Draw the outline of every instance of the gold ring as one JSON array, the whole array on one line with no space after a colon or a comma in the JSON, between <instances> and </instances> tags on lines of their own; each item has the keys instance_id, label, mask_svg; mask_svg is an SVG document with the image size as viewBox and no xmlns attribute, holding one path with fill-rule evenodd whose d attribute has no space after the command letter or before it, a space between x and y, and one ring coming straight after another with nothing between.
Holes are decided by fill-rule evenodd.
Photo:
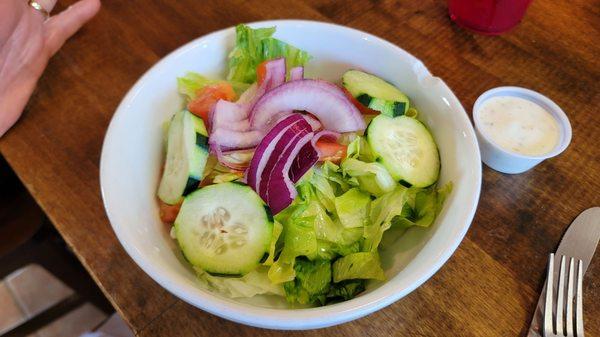
<instances>
[{"instance_id":1,"label":"gold ring","mask_svg":"<svg viewBox=\"0 0 600 337\"><path fill-rule=\"evenodd\" d=\"M39 12L43 15L45 19L48 19L50 15L49 16L49 12L45 9L43 7L41 4L34 0L29 0L28 3L29 7L30 6Z\"/></svg>"}]
</instances>

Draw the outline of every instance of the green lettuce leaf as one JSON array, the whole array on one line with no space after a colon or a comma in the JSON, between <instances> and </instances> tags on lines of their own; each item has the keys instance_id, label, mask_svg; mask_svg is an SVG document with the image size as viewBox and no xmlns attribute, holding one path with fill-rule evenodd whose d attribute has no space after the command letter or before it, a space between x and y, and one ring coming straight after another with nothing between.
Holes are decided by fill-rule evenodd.
<instances>
[{"instance_id":1,"label":"green lettuce leaf","mask_svg":"<svg viewBox=\"0 0 600 337\"><path fill-rule=\"evenodd\" d=\"M396 217L402 215L403 210L408 198L407 188L398 184L396 189L379 197L372 201L370 215L370 224L364 227L364 240L361 249L364 252L376 252L382 238L383 234L392 224L392 220Z\"/></svg>"},{"instance_id":2,"label":"green lettuce leaf","mask_svg":"<svg viewBox=\"0 0 600 337\"><path fill-rule=\"evenodd\" d=\"M229 68L227 79L247 83L253 83L256 79L256 69L262 60L262 47L261 40L269 37L275 33L275 27L253 29L245 25L241 24L236 27L236 39L235 46L229 54L229 60L228 64Z\"/></svg>"},{"instance_id":3,"label":"green lettuce leaf","mask_svg":"<svg viewBox=\"0 0 600 337\"><path fill-rule=\"evenodd\" d=\"M335 283L346 280L363 279L369 279L384 280L385 276L381 266L377 252L358 252L340 258L335 261L332 266L333 274L333 280Z\"/></svg>"},{"instance_id":4,"label":"green lettuce leaf","mask_svg":"<svg viewBox=\"0 0 600 337\"><path fill-rule=\"evenodd\" d=\"M328 212L335 213L335 207L334 203L335 197L340 195L347 191L351 186L347 178L343 176L342 172L339 166L329 161L325 161L321 166L314 167L306 174L302 178L296 185L301 199L305 201L309 201L316 197L319 202L321 202Z\"/></svg>"},{"instance_id":5,"label":"green lettuce leaf","mask_svg":"<svg viewBox=\"0 0 600 337\"><path fill-rule=\"evenodd\" d=\"M393 189L374 198L360 188L360 178L370 174L376 180L379 164L375 162L369 163L353 158L347 158L341 167L329 162L313 168L296 184L298 195L291 205L274 217L283 224L280 242L284 245L277 259L271 266L268 273L269 280L277 285L283 283L288 301L306 304L349 299L365 289L364 279L384 280L384 274L380 264L378 251L384 232L392 226L399 226L401 231L405 227L417 225L425 226L431 223L441 208L444 198L452 187L445 187L439 190L432 188L408 188L394 182ZM330 281L327 287L318 281L323 262L317 261L326 261L331 264L334 283Z\"/></svg>"},{"instance_id":6,"label":"green lettuce leaf","mask_svg":"<svg viewBox=\"0 0 600 337\"><path fill-rule=\"evenodd\" d=\"M376 196L380 196L386 193L393 191L397 184L395 180L391 176L385 167L381 164L376 162L368 163L352 158L346 158L341 165L342 171L349 176L357 178L358 186L363 190Z\"/></svg>"},{"instance_id":7,"label":"green lettuce leaf","mask_svg":"<svg viewBox=\"0 0 600 337\"><path fill-rule=\"evenodd\" d=\"M337 225L331 218L327 213L324 207L316 200L312 200L307 203L307 207L302 216L313 219L313 226L317 239L326 240L334 242L338 240L342 230L343 230L343 227Z\"/></svg>"},{"instance_id":8,"label":"green lettuce leaf","mask_svg":"<svg viewBox=\"0 0 600 337\"><path fill-rule=\"evenodd\" d=\"M335 188L323 173L321 170L315 168L314 173L311 177L301 188L302 189L301 194L303 194L304 200L308 201L316 198L325 208L329 212L334 212L335 208L334 201L336 197L336 192Z\"/></svg>"},{"instance_id":9,"label":"green lettuce leaf","mask_svg":"<svg viewBox=\"0 0 600 337\"><path fill-rule=\"evenodd\" d=\"M326 295L328 302L342 301L349 300L353 298L358 294L365 290L365 280L348 280L337 283L332 283L329 291Z\"/></svg>"},{"instance_id":10,"label":"green lettuce leaf","mask_svg":"<svg viewBox=\"0 0 600 337\"><path fill-rule=\"evenodd\" d=\"M198 73L194 72L187 72L185 76L177 78L178 89L179 93L185 96L187 103L195 98L196 98L198 91L209 85L212 85L221 82L226 82L222 80L211 79L204 76ZM247 90L249 86L248 84L234 81L227 81L231 85L238 97L246 90Z\"/></svg>"},{"instance_id":11,"label":"green lettuce leaf","mask_svg":"<svg viewBox=\"0 0 600 337\"><path fill-rule=\"evenodd\" d=\"M332 186L335 195L338 196L342 194L348 190L351 186L347 178L343 174L341 168L337 165L329 161L324 162L319 171L316 171L316 174L320 174L328 180Z\"/></svg>"},{"instance_id":12,"label":"green lettuce leaf","mask_svg":"<svg viewBox=\"0 0 600 337\"><path fill-rule=\"evenodd\" d=\"M259 267L242 277L235 277L213 276L199 268L195 268L199 281L209 289L215 290L231 298L250 297L261 294L284 295L283 286L271 283L267 275L268 268L264 267Z\"/></svg>"},{"instance_id":13,"label":"green lettuce leaf","mask_svg":"<svg viewBox=\"0 0 600 337\"><path fill-rule=\"evenodd\" d=\"M365 137L357 136L348 146L347 151L346 158L350 158L357 159L361 161L369 163L375 161L376 157L367 141Z\"/></svg>"},{"instance_id":14,"label":"green lettuce leaf","mask_svg":"<svg viewBox=\"0 0 600 337\"><path fill-rule=\"evenodd\" d=\"M278 240L283 230L283 228L282 224L275 220L272 232L272 236L269 250L268 257L263 264L263 265L267 266L271 266L274 262L275 256L277 252L277 246Z\"/></svg>"},{"instance_id":15,"label":"green lettuce leaf","mask_svg":"<svg viewBox=\"0 0 600 337\"><path fill-rule=\"evenodd\" d=\"M290 219L296 212L301 201L300 197L298 196L292 203L292 204L287 207L283 210L274 216L275 221L277 221L283 225L285 226L290 220Z\"/></svg>"},{"instance_id":16,"label":"green lettuce leaf","mask_svg":"<svg viewBox=\"0 0 600 337\"><path fill-rule=\"evenodd\" d=\"M338 166L332 164L321 168L315 167L302 178L297 184L298 195L291 205L275 216L275 220L281 222L284 228L291 228L291 231L284 229L284 248L278 260L274 263L269 275L276 281L288 281L294 277L293 266L293 258L300 256L306 256L310 259L318 258L323 259L333 259L340 255L347 255L360 250L359 242L363 236L362 222L352 228L346 228L338 217L335 204L336 194L343 192L336 179L343 179ZM298 252L294 249L287 247L287 243L293 236L298 234L296 231L298 222L307 224L301 233L303 239L312 244L312 236L307 240L308 232L311 228L318 245L314 253L311 248L310 254ZM329 177L336 177L330 181ZM367 194L367 201L371 202Z\"/></svg>"},{"instance_id":17,"label":"green lettuce leaf","mask_svg":"<svg viewBox=\"0 0 600 337\"><path fill-rule=\"evenodd\" d=\"M318 258L323 259L332 260L339 256L345 256L350 254L355 253L360 251L360 243L358 240L362 235L362 230L360 231L354 231L354 233L356 240L351 243L345 244L334 243L329 241L317 240L317 252ZM352 230L347 232L352 233Z\"/></svg>"},{"instance_id":18,"label":"green lettuce leaf","mask_svg":"<svg viewBox=\"0 0 600 337\"><path fill-rule=\"evenodd\" d=\"M442 187L438 189L437 189L436 210L435 208L436 216L439 215L448 196L452 191L453 190L453 186L452 182L448 182L447 184Z\"/></svg>"},{"instance_id":19,"label":"green lettuce leaf","mask_svg":"<svg viewBox=\"0 0 600 337\"><path fill-rule=\"evenodd\" d=\"M344 250L343 246L351 245L361 238L363 232L362 228L345 228L338 218L333 218L334 215L330 215L317 199L313 199L306 203L303 211L300 216L305 219L310 219L316 236L317 240L328 241L335 245L335 250ZM361 223L359 227L363 227Z\"/></svg>"},{"instance_id":20,"label":"green lettuce leaf","mask_svg":"<svg viewBox=\"0 0 600 337\"><path fill-rule=\"evenodd\" d=\"M196 96L197 91L203 88L208 85L214 84L220 81L207 78L198 73L194 72L187 72L184 77L177 77L178 90L180 94L185 95L188 101L193 100Z\"/></svg>"},{"instance_id":21,"label":"green lettuce leaf","mask_svg":"<svg viewBox=\"0 0 600 337\"><path fill-rule=\"evenodd\" d=\"M229 55L229 71L227 80L246 83L252 83L256 81L256 68L263 61L281 57L285 57L287 68L304 65L308 61L310 57L307 53L284 42L271 37L275 31L275 27L253 29L245 25L241 24L236 27L236 41L235 46Z\"/></svg>"},{"instance_id":22,"label":"green lettuce leaf","mask_svg":"<svg viewBox=\"0 0 600 337\"><path fill-rule=\"evenodd\" d=\"M352 188L342 195L335 198L335 209L342 225L346 228L362 227L368 224L368 219L371 200L369 195L361 191L357 188Z\"/></svg>"},{"instance_id":23,"label":"green lettuce leaf","mask_svg":"<svg viewBox=\"0 0 600 337\"><path fill-rule=\"evenodd\" d=\"M284 57L286 61L286 67L288 72L292 67L303 66L310 60L310 55L306 52L295 47L280 40L271 37L261 40L262 48L262 60L269 60Z\"/></svg>"},{"instance_id":24,"label":"green lettuce leaf","mask_svg":"<svg viewBox=\"0 0 600 337\"><path fill-rule=\"evenodd\" d=\"M437 190L435 186L424 189L420 188L409 188L407 192L407 201L400 216L393 219L392 224L394 226L407 228L411 226L429 227L433 222L441 210L444 202L447 196L452 190L452 184L450 183Z\"/></svg>"},{"instance_id":25,"label":"green lettuce leaf","mask_svg":"<svg viewBox=\"0 0 600 337\"><path fill-rule=\"evenodd\" d=\"M317 302L321 304L325 304L326 295L328 294L332 277L331 261L318 259L313 261L310 261L304 258L297 258L294 268L296 276L294 280L283 283L286 299L291 303L309 304Z\"/></svg>"},{"instance_id":26,"label":"green lettuce leaf","mask_svg":"<svg viewBox=\"0 0 600 337\"><path fill-rule=\"evenodd\" d=\"M280 283L293 280L295 276L294 265L297 256L304 256L313 259L317 256L317 238L313 226L313 218L295 217L293 214L289 217L293 220L287 222L284 227L283 235L284 235L283 248L279 257L272 265L268 272L269 279L274 283ZM303 212L306 207L301 204L296 212Z\"/></svg>"}]
</instances>

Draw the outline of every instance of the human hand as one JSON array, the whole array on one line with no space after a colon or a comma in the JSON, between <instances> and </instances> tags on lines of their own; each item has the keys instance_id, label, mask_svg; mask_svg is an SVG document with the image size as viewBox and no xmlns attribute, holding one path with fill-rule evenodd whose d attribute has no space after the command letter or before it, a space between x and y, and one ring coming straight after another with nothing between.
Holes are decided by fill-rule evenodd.
<instances>
[{"instance_id":1,"label":"human hand","mask_svg":"<svg viewBox=\"0 0 600 337\"><path fill-rule=\"evenodd\" d=\"M49 60L72 35L97 13L100 7L100 0L83 0L79 1L64 11L47 19L42 13L29 5L27 0L0 0L0 137L18 120ZM57 0L36 0L48 13L52 10Z\"/></svg>"}]
</instances>

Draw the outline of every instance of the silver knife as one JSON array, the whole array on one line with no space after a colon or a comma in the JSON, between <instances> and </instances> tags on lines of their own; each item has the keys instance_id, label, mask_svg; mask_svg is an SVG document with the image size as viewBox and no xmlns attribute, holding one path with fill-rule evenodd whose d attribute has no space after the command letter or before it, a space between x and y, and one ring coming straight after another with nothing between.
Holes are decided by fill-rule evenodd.
<instances>
[{"instance_id":1,"label":"silver knife","mask_svg":"<svg viewBox=\"0 0 600 337\"><path fill-rule=\"evenodd\" d=\"M554 268L555 274L554 280L558 278L558 274L560 261L560 256L564 255L583 260L583 274L585 274L600 240L600 207L594 207L586 210L579 215L568 228L563 237L555 254L555 264ZM544 286L533 317L529 332L528 337L542 337L540 325L543 322L542 317L546 287Z\"/></svg>"}]
</instances>

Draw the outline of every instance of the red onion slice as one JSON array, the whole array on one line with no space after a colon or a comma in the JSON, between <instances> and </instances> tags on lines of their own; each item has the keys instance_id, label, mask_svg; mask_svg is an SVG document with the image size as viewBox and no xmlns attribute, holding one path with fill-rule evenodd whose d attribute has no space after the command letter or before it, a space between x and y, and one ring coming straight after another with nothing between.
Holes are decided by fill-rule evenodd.
<instances>
[{"instance_id":1,"label":"red onion slice","mask_svg":"<svg viewBox=\"0 0 600 337\"><path fill-rule=\"evenodd\" d=\"M286 68L285 58L274 59L269 61L265 64L266 68L266 74L265 81L262 83L267 82L268 90L277 87L285 82Z\"/></svg>"},{"instance_id":2,"label":"red onion slice","mask_svg":"<svg viewBox=\"0 0 600 337\"><path fill-rule=\"evenodd\" d=\"M310 141L311 142L304 145L292 163L289 173L290 178L293 183L295 183L301 179L303 175L311 169L320 157L319 149L316 146L316 142L321 138L327 138L333 141L337 141L341 134L332 131L324 130L315 134Z\"/></svg>"},{"instance_id":3,"label":"red onion slice","mask_svg":"<svg viewBox=\"0 0 600 337\"><path fill-rule=\"evenodd\" d=\"M310 143L310 141L313 135L311 132L301 136L297 136L293 144L286 153L285 159L278 161L268 178L268 180L265 185L266 195L263 196L270 208L273 214L277 214L291 204L295 198L297 194L294 184L289 176L290 169L294 159L305 145Z\"/></svg>"},{"instance_id":4,"label":"red onion slice","mask_svg":"<svg viewBox=\"0 0 600 337\"><path fill-rule=\"evenodd\" d=\"M287 117L277 123L265 136L257 147L249 167L247 174L247 182L255 191L259 190L262 172L273 150L285 132L294 125L294 124L304 120L301 115L295 114Z\"/></svg>"},{"instance_id":5,"label":"red onion slice","mask_svg":"<svg viewBox=\"0 0 600 337\"><path fill-rule=\"evenodd\" d=\"M222 147L226 147L230 149L235 149L250 148L255 146L262 140L263 132L256 130L243 131L226 129L224 128L219 128L213 130L209 138L209 142L212 146L214 144Z\"/></svg>"},{"instance_id":6,"label":"red onion slice","mask_svg":"<svg viewBox=\"0 0 600 337\"><path fill-rule=\"evenodd\" d=\"M295 183L301 179L303 175L310 170L319 159L319 154L311 143L312 142L307 142L300 150L298 154L291 165L289 171L289 176L292 182Z\"/></svg>"},{"instance_id":7,"label":"red onion slice","mask_svg":"<svg viewBox=\"0 0 600 337\"><path fill-rule=\"evenodd\" d=\"M211 130L226 129L236 131L247 131L250 127L247 117L247 110L244 106L231 102L223 100L219 100L215 105L212 111L211 124Z\"/></svg>"},{"instance_id":8,"label":"red onion slice","mask_svg":"<svg viewBox=\"0 0 600 337\"><path fill-rule=\"evenodd\" d=\"M216 115L218 121L227 122L234 122L241 121L247 119L247 115L244 110L243 106L235 103L223 100L219 100L215 106L215 112L219 112Z\"/></svg>"},{"instance_id":9,"label":"red onion slice","mask_svg":"<svg viewBox=\"0 0 600 337\"><path fill-rule=\"evenodd\" d=\"M279 58L272 60L268 61L265 65L266 69L265 77L262 83L257 88L254 93L255 96L247 98L248 102L247 104L249 108L248 114L257 101L265 94L272 89L279 86L285 82L286 69L285 58Z\"/></svg>"},{"instance_id":10,"label":"red onion slice","mask_svg":"<svg viewBox=\"0 0 600 337\"><path fill-rule=\"evenodd\" d=\"M269 206L275 215L290 204L296 196L296 192L291 174L297 181L296 177L300 177L314 165L318 158L318 154L310 142L314 135L312 127L302 114L293 114L280 120L267 134L258 146L246 174L247 183L254 189Z\"/></svg>"},{"instance_id":11,"label":"red onion slice","mask_svg":"<svg viewBox=\"0 0 600 337\"><path fill-rule=\"evenodd\" d=\"M240 149L241 148L254 147L259 143L266 131L265 129L251 129L248 117L253 105L266 92L284 83L286 71L285 64L285 59L280 58L266 62L266 72L265 79L260 86L254 84L242 94L238 102L234 103L220 100L211 111L209 118L211 131L209 141L213 149L230 148Z\"/></svg>"},{"instance_id":12,"label":"red onion slice","mask_svg":"<svg viewBox=\"0 0 600 337\"><path fill-rule=\"evenodd\" d=\"M274 116L283 111L302 110L310 112L317 117L326 129L341 132L348 132L361 130L365 128L365 123L359 111L348 99L338 87L328 82L319 80L305 79L285 83L268 92L258 100L250 114L251 128L256 129L261 129L271 124Z\"/></svg>"},{"instance_id":13,"label":"red onion slice","mask_svg":"<svg viewBox=\"0 0 600 337\"><path fill-rule=\"evenodd\" d=\"M321 129L322 128L322 124L320 123L318 119L309 114L304 114L303 116L307 122L311 125L313 131L316 131Z\"/></svg>"},{"instance_id":14,"label":"red onion slice","mask_svg":"<svg viewBox=\"0 0 600 337\"><path fill-rule=\"evenodd\" d=\"M290 70L290 81L300 80L304 78L304 67L300 66L296 67L295 67Z\"/></svg>"},{"instance_id":15,"label":"red onion slice","mask_svg":"<svg viewBox=\"0 0 600 337\"><path fill-rule=\"evenodd\" d=\"M299 120L293 123L290 128L280 133L282 135L270 154L260 174L261 181L257 186L257 190L259 194L268 203L267 197L269 190L268 184L264 182L268 182L272 179L272 175L279 172L277 168L281 162L290 162L289 167L298 153L290 153L295 148L295 144L298 139L308 134L312 134L310 126L305 120ZM288 176L289 166L285 176Z\"/></svg>"},{"instance_id":16,"label":"red onion slice","mask_svg":"<svg viewBox=\"0 0 600 337\"><path fill-rule=\"evenodd\" d=\"M236 102L236 104L243 105L249 104L255 100L258 89L258 87L257 83L253 83L252 85L241 94L239 98Z\"/></svg>"}]
</instances>

